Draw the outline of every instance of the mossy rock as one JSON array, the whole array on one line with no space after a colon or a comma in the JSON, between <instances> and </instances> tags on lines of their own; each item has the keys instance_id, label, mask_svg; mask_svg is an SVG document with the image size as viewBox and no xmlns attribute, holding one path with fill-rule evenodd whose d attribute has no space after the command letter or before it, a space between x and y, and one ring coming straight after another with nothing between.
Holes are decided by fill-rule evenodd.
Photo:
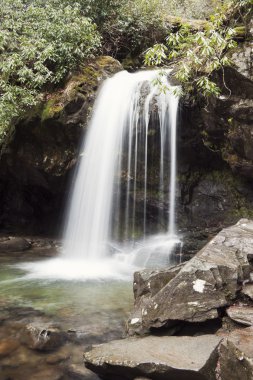
<instances>
[{"instance_id":1,"label":"mossy rock","mask_svg":"<svg viewBox=\"0 0 253 380\"><path fill-rule=\"evenodd\" d=\"M74 73L68 80L64 87L64 88L57 90L56 92L45 95L45 99L40 116L42 122L52 119L56 119L63 123L69 123L68 116L74 114L80 110L86 102L86 111L91 108L89 104L94 100L94 95L101 81L110 76L118 71L122 70L121 64L113 58L108 56L101 56L85 65L81 66L78 72Z\"/></svg>"}]
</instances>

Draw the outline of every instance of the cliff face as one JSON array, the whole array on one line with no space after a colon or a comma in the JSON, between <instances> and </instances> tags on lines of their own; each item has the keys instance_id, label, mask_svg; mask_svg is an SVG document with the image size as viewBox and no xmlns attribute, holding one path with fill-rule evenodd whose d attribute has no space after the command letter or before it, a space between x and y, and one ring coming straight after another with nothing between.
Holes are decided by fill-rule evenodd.
<instances>
[{"instance_id":1,"label":"cliff face","mask_svg":"<svg viewBox=\"0 0 253 380\"><path fill-rule=\"evenodd\" d=\"M253 102L252 97L253 91L252 42L240 43L233 55L235 66L227 69L215 78L223 89L223 93L219 98L210 100L208 105L202 108L198 106L193 107L187 104L182 105L179 149L179 201L178 224L184 229L194 228L194 232L191 237L195 236L198 241L206 238L217 229L235 222L240 217L252 217L253 205L253 193L252 189L253 171L253 119L252 108ZM188 249L191 250L192 242L190 238Z\"/></svg>"},{"instance_id":2,"label":"cliff face","mask_svg":"<svg viewBox=\"0 0 253 380\"><path fill-rule=\"evenodd\" d=\"M64 88L45 97L44 103L30 114L24 122L17 125L14 137L1 158L0 165L0 195L1 199L0 212L0 227L2 231L9 231L54 234L60 230L71 179L75 165L78 159L79 146L87 124L87 120L94 101L97 89L102 80L122 69L119 62L110 57L101 57L82 68L79 73L72 76L67 82Z\"/></svg>"},{"instance_id":3,"label":"cliff face","mask_svg":"<svg viewBox=\"0 0 253 380\"><path fill-rule=\"evenodd\" d=\"M206 107L184 103L180 104L178 139L178 180L177 203L177 223L179 231L185 236L185 252L193 253L220 228L236 221L240 217L251 217L253 212L253 160L252 99L253 87L252 56L252 46L250 42L240 43L240 47L234 54L236 66L225 71L225 80L224 93L219 99L211 100ZM47 97L42 106L22 123L17 126L15 135L1 159L0 166L0 194L2 201L0 207L0 226L2 231L11 230L39 233L56 233L60 228L64 211L64 205L68 196L70 180L78 158L79 145L87 123L87 119L93 103L97 89L102 80L121 69L121 64L109 57L101 57L85 67L77 74L72 76L63 89ZM151 191L148 195L148 214L154 220L161 210L157 192ZM154 178L150 177L151 189L156 180L154 163ZM155 163L155 149L151 160ZM222 76L217 76L217 81L223 81ZM156 139L155 134L151 138L155 144Z\"/></svg>"}]
</instances>

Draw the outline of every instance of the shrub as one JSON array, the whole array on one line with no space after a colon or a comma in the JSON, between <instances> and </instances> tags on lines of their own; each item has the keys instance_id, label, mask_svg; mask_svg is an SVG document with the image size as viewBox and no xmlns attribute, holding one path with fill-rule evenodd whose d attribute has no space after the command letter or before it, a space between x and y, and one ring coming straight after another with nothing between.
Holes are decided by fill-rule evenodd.
<instances>
[{"instance_id":1,"label":"shrub","mask_svg":"<svg viewBox=\"0 0 253 380\"><path fill-rule=\"evenodd\" d=\"M253 0L232 0L221 7L219 11L212 15L203 30L196 32L187 24L181 25L179 29L176 33L170 33L165 44L157 44L146 51L145 62L148 65L160 65L164 63L174 63L176 67L175 77L181 82L181 93L195 93L203 95L206 98L211 95L218 96L221 90L212 79L215 72L220 70L224 73L224 68L233 64L229 58L228 52L237 45L235 38L237 33L235 26L250 19L253 7ZM226 87L225 81L224 86Z\"/></svg>"},{"instance_id":2,"label":"shrub","mask_svg":"<svg viewBox=\"0 0 253 380\"><path fill-rule=\"evenodd\" d=\"M0 69L0 141L11 132L10 125L13 125L14 121L21 117L28 107L35 105L39 98L40 93L47 84L59 84L68 73L84 60L91 57L100 45L100 38L95 25L87 18L82 15L79 5L66 6L49 2L36 1L28 2L24 0L6 0L1 4L0 13L0 50L1 54Z\"/></svg>"}]
</instances>

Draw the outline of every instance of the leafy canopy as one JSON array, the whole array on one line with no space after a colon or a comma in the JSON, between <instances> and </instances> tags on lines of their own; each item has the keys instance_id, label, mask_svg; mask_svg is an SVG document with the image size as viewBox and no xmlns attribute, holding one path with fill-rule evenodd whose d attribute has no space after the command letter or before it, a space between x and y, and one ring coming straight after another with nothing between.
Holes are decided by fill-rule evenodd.
<instances>
[{"instance_id":1,"label":"leafy canopy","mask_svg":"<svg viewBox=\"0 0 253 380\"><path fill-rule=\"evenodd\" d=\"M212 79L213 73L221 69L223 73L226 66L233 65L227 53L238 45L235 40L237 31L234 27L237 22L247 22L247 18L252 12L253 0L234 0L227 3L214 14L210 16L210 19L203 30L195 31L187 24L180 26L179 30L175 33L170 33L166 40L166 44L156 44L146 52L145 61L146 65L160 65L171 62L176 64L176 70L175 77L182 83L181 92L186 93L191 93L195 91L202 94L206 98L211 95L218 96L221 90Z\"/></svg>"},{"instance_id":2,"label":"leafy canopy","mask_svg":"<svg viewBox=\"0 0 253 380\"><path fill-rule=\"evenodd\" d=\"M0 141L9 131L8 129L13 120L20 118L28 107L34 106L39 99L39 95L45 86L52 83L56 84L62 81L65 76L83 60L92 57L100 45L100 37L95 26L89 18L83 16L79 5L75 4L66 6L52 2L16 0L2 0L0 10Z\"/></svg>"}]
</instances>

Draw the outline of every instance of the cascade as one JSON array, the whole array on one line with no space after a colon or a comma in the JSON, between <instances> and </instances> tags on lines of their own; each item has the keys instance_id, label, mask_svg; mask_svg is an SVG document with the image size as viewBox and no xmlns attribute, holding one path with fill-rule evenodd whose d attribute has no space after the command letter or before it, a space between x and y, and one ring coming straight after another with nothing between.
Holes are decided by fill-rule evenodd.
<instances>
[{"instance_id":1,"label":"cascade","mask_svg":"<svg viewBox=\"0 0 253 380\"><path fill-rule=\"evenodd\" d=\"M157 242L165 243L167 260L169 252L178 240L176 235L175 218L176 170L176 133L178 98L169 91L161 91L161 87L169 86L167 75L160 76L157 70L130 73L123 71L106 80L100 90L94 106L93 115L81 150L80 159L75 179L64 233L65 241L63 257L81 260L100 260L118 252L124 253L130 250L133 254L127 255L140 266L153 261L152 254L156 252ZM155 222L150 224L148 214L148 198L150 183L153 191L157 193L160 210ZM162 86L158 86L155 82L158 75ZM164 213L164 209L169 209L168 214ZM142 252L137 260L135 255Z\"/></svg>"}]
</instances>

